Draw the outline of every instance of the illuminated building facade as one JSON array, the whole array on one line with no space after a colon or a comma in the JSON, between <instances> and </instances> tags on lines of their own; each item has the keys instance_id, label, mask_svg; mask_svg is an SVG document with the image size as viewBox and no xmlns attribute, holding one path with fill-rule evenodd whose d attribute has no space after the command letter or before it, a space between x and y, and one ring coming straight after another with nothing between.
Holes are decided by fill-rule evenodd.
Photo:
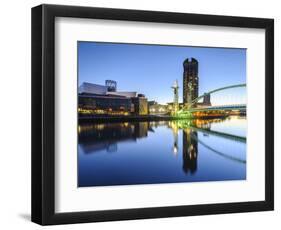
<instances>
[{"instance_id":1,"label":"illuminated building facade","mask_svg":"<svg viewBox=\"0 0 281 230\"><path fill-rule=\"evenodd\" d=\"M100 85L89 83L84 83L79 87L78 104L78 110L79 116L87 115L144 115L148 114L148 107L147 98L142 94L138 94L138 96L136 92L117 92L117 82L109 80L106 80L106 85Z\"/></svg>"},{"instance_id":2,"label":"illuminated building facade","mask_svg":"<svg viewBox=\"0 0 281 230\"><path fill-rule=\"evenodd\" d=\"M196 59L192 58L190 59L192 60L186 59L183 64L184 69L183 78L183 101L184 105L188 106L188 104L190 104L192 100L196 99L198 96L198 82L199 84L198 75L198 62Z\"/></svg>"},{"instance_id":3,"label":"illuminated building facade","mask_svg":"<svg viewBox=\"0 0 281 230\"><path fill-rule=\"evenodd\" d=\"M88 95L83 94L85 95L79 95L78 105L80 114L91 115L97 114L118 115L126 115L130 114L133 110L131 99L123 96L124 97L120 96L98 95L93 95L87 94Z\"/></svg>"},{"instance_id":4,"label":"illuminated building facade","mask_svg":"<svg viewBox=\"0 0 281 230\"><path fill-rule=\"evenodd\" d=\"M166 105L155 103L157 104L150 104L149 107L149 114L154 114L161 115L161 114L163 115L168 113L168 106Z\"/></svg>"},{"instance_id":5,"label":"illuminated building facade","mask_svg":"<svg viewBox=\"0 0 281 230\"><path fill-rule=\"evenodd\" d=\"M149 101L148 104L149 114L160 115L164 115L169 113L168 106L167 104L160 104L155 101Z\"/></svg>"}]
</instances>

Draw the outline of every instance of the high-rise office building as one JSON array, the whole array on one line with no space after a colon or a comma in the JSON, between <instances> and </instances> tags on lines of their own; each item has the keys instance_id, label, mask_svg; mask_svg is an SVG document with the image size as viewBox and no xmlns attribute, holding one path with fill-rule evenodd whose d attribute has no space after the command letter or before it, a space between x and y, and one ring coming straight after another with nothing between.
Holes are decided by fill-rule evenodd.
<instances>
[{"instance_id":1,"label":"high-rise office building","mask_svg":"<svg viewBox=\"0 0 281 230\"><path fill-rule=\"evenodd\" d=\"M198 97L198 85L199 81L198 76L198 62L196 59L192 58L190 59L192 60L186 59L183 64L184 69L183 78L183 104L186 105L190 104L192 101Z\"/></svg>"}]
</instances>

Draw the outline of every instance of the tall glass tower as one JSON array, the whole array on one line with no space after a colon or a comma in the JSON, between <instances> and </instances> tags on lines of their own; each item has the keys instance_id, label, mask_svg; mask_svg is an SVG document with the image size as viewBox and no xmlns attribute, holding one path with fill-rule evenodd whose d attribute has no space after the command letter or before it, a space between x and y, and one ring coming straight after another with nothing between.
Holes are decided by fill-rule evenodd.
<instances>
[{"instance_id":1,"label":"tall glass tower","mask_svg":"<svg viewBox=\"0 0 281 230\"><path fill-rule=\"evenodd\" d=\"M198 62L195 58L191 58L191 60L187 59L184 61L183 65L184 69L183 76L183 102L185 106L189 105L190 104L192 100L196 99L198 96L198 85L199 81L198 76Z\"/></svg>"}]
</instances>

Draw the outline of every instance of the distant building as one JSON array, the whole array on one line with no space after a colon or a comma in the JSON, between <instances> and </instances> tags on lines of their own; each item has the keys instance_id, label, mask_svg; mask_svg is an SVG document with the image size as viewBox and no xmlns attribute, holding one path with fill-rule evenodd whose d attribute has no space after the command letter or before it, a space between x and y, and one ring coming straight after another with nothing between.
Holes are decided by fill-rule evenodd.
<instances>
[{"instance_id":1,"label":"distant building","mask_svg":"<svg viewBox=\"0 0 281 230\"><path fill-rule=\"evenodd\" d=\"M137 115L147 115L149 113L148 108L148 102L146 97L142 94L138 94L138 96L136 97L131 98L133 106L134 106L134 114Z\"/></svg>"},{"instance_id":2,"label":"distant building","mask_svg":"<svg viewBox=\"0 0 281 230\"><path fill-rule=\"evenodd\" d=\"M173 114L174 108L174 102L168 102L167 105L167 113L172 114ZM178 103L178 106L179 110L183 109L184 106L183 103Z\"/></svg>"},{"instance_id":3,"label":"distant building","mask_svg":"<svg viewBox=\"0 0 281 230\"><path fill-rule=\"evenodd\" d=\"M210 94L204 94L203 101L204 102L197 102L196 105L198 107L206 107L211 106L211 98Z\"/></svg>"},{"instance_id":4,"label":"distant building","mask_svg":"<svg viewBox=\"0 0 281 230\"><path fill-rule=\"evenodd\" d=\"M168 112L168 105L159 104L155 101L148 101L148 108L149 114L167 114Z\"/></svg>"},{"instance_id":5,"label":"distant building","mask_svg":"<svg viewBox=\"0 0 281 230\"><path fill-rule=\"evenodd\" d=\"M211 105L211 98L210 94L204 94L203 100L203 104L207 105Z\"/></svg>"},{"instance_id":6,"label":"distant building","mask_svg":"<svg viewBox=\"0 0 281 230\"><path fill-rule=\"evenodd\" d=\"M150 106L159 104L154 100L152 101L148 101L148 105Z\"/></svg>"},{"instance_id":7,"label":"distant building","mask_svg":"<svg viewBox=\"0 0 281 230\"><path fill-rule=\"evenodd\" d=\"M198 82L199 84L198 75L198 62L196 59L192 58L190 59L192 60L186 59L183 64L184 69L183 76L183 103L186 105L190 104L192 101L198 97Z\"/></svg>"},{"instance_id":8,"label":"distant building","mask_svg":"<svg viewBox=\"0 0 281 230\"><path fill-rule=\"evenodd\" d=\"M156 104L154 105L150 105L149 108L149 114L167 114L168 112L168 107L169 106L160 104Z\"/></svg>"}]
</instances>

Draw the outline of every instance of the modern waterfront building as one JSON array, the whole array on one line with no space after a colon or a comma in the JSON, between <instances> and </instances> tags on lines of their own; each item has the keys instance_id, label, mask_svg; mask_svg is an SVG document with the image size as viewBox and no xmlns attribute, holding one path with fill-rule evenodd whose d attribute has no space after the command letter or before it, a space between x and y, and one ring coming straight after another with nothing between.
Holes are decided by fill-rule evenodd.
<instances>
[{"instance_id":1,"label":"modern waterfront building","mask_svg":"<svg viewBox=\"0 0 281 230\"><path fill-rule=\"evenodd\" d=\"M79 88L78 103L78 111L80 116L86 115L144 115L148 114L148 107L147 98L142 94L137 94L137 92L121 92L115 91L117 88L117 82L110 80L106 80L105 85L101 85L83 82Z\"/></svg>"},{"instance_id":2,"label":"modern waterfront building","mask_svg":"<svg viewBox=\"0 0 281 230\"><path fill-rule=\"evenodd\" d=\"M102 95L94 94L80 94L79 97L78 104L79 102L78 109L80 115L86 114L84 115L96 115L100 114L115 115L127 115L132 113L133 111L132 103L130 98L119 96Z\"/></svg>"},{"instance_id":3,"label":"modern waterfront building","mask_svg":"<svg viewBox=\"0 0 281 230\"><path fill-rule=\"evenodd\" d=\"M185 106L188 106L192 101L193 100L198 97L198 90L199 84L198 86L199 81L198 76L198 62L196 59L192 58L190 59L192 60L186 59L183 64L184 69L183 76L183 102Z\"/></svg>"}]
</instances>

